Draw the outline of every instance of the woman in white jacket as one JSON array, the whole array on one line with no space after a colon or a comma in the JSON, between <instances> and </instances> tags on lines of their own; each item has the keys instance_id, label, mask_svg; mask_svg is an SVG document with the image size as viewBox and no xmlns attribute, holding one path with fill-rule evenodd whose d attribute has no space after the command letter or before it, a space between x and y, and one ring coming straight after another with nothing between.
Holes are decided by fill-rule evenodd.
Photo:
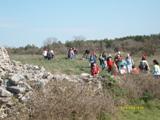
<instances>
[{"instance_id":1,"label":"woman in white jacket","mask_svg":"<svg viewBox=\"0 0 160 120\"><path fill-rule=\"evenodd\" d=\"M127 72L130 73L131 73L132 69L132 67L134 64L134 62L131 56L130 55L129 53L126 58L126 62Z\"/></svg>"},{"instance_id":2,"label":"woman in white jacket","mask_svg":"<svg viewBox=\"0 0 160 120\"><path fill-rule=\"evenodd\" d=\"M159 64L157 60L153 60L153 65L154 63L153 70L153 74L154 78L158 79L159 77L160 79L160 68Z\"/></svg>"}]
</instances>

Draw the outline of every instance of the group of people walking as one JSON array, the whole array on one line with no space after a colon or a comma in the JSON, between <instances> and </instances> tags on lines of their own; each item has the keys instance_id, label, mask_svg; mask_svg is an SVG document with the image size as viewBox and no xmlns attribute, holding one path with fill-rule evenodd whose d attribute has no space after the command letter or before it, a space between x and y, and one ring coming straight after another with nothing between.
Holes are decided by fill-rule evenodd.
<instances>
[{"instance_id":1,"label":"group of people walking","mask_svg":"<svg viewBox=\"0 0 160 120\"><path fill-rule=\"evenodd\" d=\"M130 74L148 73L152 72L151 71L150 67L148 63L146 55L143 55L140 62L138 66L135 66L134 60L133 60L132 56L128 53L126 56L122 55L120 51L117 51L113 57L111 54L108 54L107 56L106 52L102 52L99 56L100 57L97 57L95 51L90 52L90 50L86 50L84 54L83 53L83 58L89 60L90 66L91 75L95 77L96 76L100 73L100 71L106 70L108 73L115 76L119 74L121 75ZM156 78L160 78L160 67L158 62L155 58L153 61L153 66L152 73L155 79ZM45 49L43 51L43 56L44 58L49 60L53 59L55 55L53 50ZM68 59L72 59L76 58L77 53L78 55L78 50L74 48L69 48L68 50L67 57ZM98 59L99 63L99 64L98 66L97 61ZM102 67L100 69L99 65Z\"/></svg>"},{"instance_id":2,"label":"group of people walking","mask_svg":"<svg viewBox=\"0 0 160 120\"><path fill-rule=\"evenodd\" d=\"M43 54L44 59L48 59L49 60L53 59L55 55L53 50L50 50L46 48L43 50L42 56Z\"/></svg>"},{"instance_id":3,"label":"group of people walking","mask_svg":"<svg viewBox=\"0 0 160 120\"><path fill-rule=\"evenodd\" d=\"M91 75L94 76L95 76L100 73L100 69L97 63L97 59L98 59L100 64L101 68L101 70L105 70L106 69L110 74L115 76L119 74L123 75L126 74L133 74L146 73L150 73L150 67L146 58L148 58L144 55L143 55L140 62L138 67L135 66L134 60L133 60L131 55L129 54L125 57L120 53L122 52L117 52L113 58L111 54L108 54L108 57L105 52L101 53L99 57L100 58L97 58L97 57L94 51L92 52L91 52L89 57L89 61L91 65ZM155 79L156 78L160 78L160 67L158 62L155 58L153 61L153 66L152 73Z\"/></svg>"}]
</instances>

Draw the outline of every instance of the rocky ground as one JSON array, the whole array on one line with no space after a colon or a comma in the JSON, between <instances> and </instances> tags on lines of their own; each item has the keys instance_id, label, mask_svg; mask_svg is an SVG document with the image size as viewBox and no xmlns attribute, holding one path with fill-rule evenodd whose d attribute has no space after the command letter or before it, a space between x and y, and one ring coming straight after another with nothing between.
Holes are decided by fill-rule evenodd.
<instances>
[{"instance_id":1,"label":"rocky ground","mask_svg":"<svg viewBox=\"0 0 160 120\"><path fill-rule=\"evenodd\" d=\"M54 74L46 71L44 67L37 66L33 65L26 64L24 65L17 61L14 61L10 60L10 58L5 48L1 47L0 50L0 118L4 118L7 117L12 110L12 106L16 106L14 105L18 103L17 102L24 104L30 99L30 97L35 89L44 89L46 84L50 81L55 80L66 80L77 83L82 83L87 81L89 83L93 82L96 83L95 86L96 89L101 89L102 87L101 82L96 80L98 79L96 78L94 78L90 76L91 75L85 73L80 75L71 75L71 76L63 74Z\"/></svg>"}]
</instances>

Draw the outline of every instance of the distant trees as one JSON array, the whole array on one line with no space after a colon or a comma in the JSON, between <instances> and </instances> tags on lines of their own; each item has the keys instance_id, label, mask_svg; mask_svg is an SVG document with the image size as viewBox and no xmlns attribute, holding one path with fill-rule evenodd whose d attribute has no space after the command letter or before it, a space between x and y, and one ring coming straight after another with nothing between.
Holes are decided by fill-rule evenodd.
<instances>
[{"instance_id":1,"label":"distant trees","mask_svg":"<svg viewBox=\"0 0 160 120\"><path fill-rule=\"evenodd\" d=\"M69 48L71 47L82 48L84 46L84 42L86 39L84 36L80 35L78 36L73 36L73 40L71 41L66 41L65 46Z\"/></svg>"},{"instance_id":2,"label":"distant trees","mask_svg":"<svg viewBox=\"0 0 160 120\"><path fill-rule=\"evenodd\" d=\"M75 42L76 41L83 41L87 39L83 36L81 35L80 35L78 36L73 36Z\"/></svg>"},{"instance_id":3,"label":"distant trees","mask_svg":"<svg viewBox=\"0 0 160 120\"><path fill-rule=\"evenodd\" d=\"M50 47L53 43L57 43L57 40L59 40L55 37L50 37L45 40L44 41L44 47Z\"/></svg>"},{"instance_id":4,"label":"distant trees","mask_svg":"<svg viewBox=\"0 0 160 120\"><path fill-rule=\"evenodd\" d=\"M55 37L49 37L51 38L47 38L44 42L44 46L41 48L46 48L54 50L55 53L66 53L67 49L64 44L60 41L57 41L59 40Z\"/></svg>"},{"instance_id":5,"label":"distant trees","mask_svg":"<svg viewBox=\"0 0 160 120\"><path fill-rule=\"evenodd\" d=\"M41 54L42 50L46 47L55 51L55 53L66 53L68 48L72 47L76 47L80 53L87 49L93 50L97 50L100 52L104 51L109 51L113 50L118 49L131 52L132 53L144 52L148 54L148 55L153 54L155 54L155 52L160 51L160 34L156 34L147 36L146 35L140 36L141 35L133 36L126 36L128 37L117 38L113 40L108 39L98 40L85 40L87 39L83 36L74 36L72 41L66 41L64 44L55 37L50 37L45 40L44 41L43 46L40 48L39 48L32 44L29 44L24 47L14 48L8 48L8 49L10 53L19 54Z\"/></svg>"},{"instance_id":6,"label":"distant trees","mask_svg":"<svg viewBox=\"0 0 160 120\"><path fill-rule=\"evenodd\" d=\"M23 47L15 48L8 48L9 53L16 54L41 54L41 49L36 46L33 44L29 44Z\"/></svg>"}]
</instances>

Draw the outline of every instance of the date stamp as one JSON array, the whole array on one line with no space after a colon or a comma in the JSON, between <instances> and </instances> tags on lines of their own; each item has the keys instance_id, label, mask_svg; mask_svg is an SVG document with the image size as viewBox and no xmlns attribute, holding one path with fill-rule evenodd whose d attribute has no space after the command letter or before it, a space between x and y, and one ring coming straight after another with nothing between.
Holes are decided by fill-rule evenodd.
<instances>
[{"instance_id":1,"label":"date stamp","mask_svg":"<svg viewBox=\"0 0 160 120\"><path fill-rule=\"evenodd\" d=\"M123 110L144 110L144 106L138 105L123 105L125 106L120 106L120 109Z\"/></svg>"}]
</instances>

